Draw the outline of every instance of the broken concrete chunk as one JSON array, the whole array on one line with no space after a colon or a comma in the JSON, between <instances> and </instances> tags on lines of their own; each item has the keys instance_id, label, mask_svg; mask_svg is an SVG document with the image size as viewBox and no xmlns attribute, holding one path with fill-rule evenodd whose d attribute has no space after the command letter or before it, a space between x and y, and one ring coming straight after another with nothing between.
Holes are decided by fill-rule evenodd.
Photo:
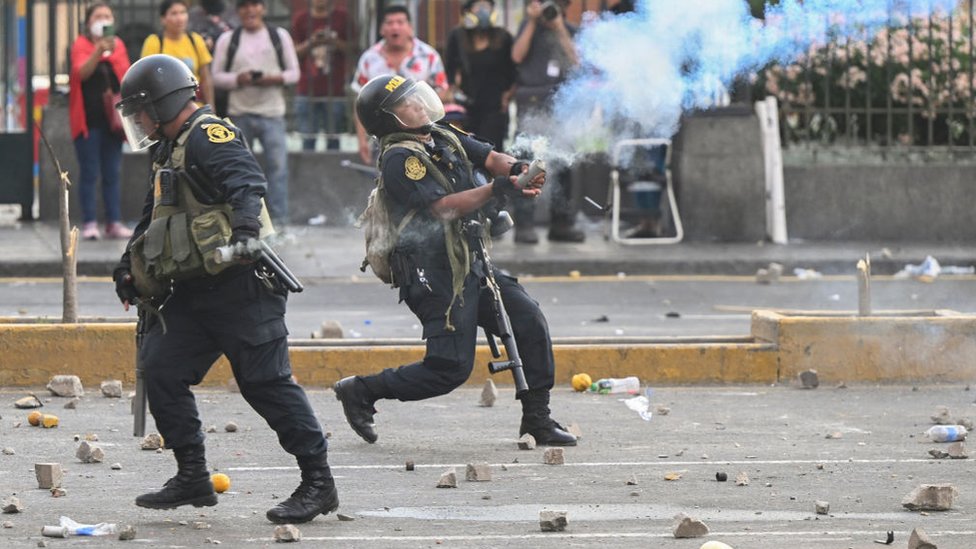
<instances>
[{"instance_id":1,"label":"broken concrete chunk","mask_svg":"<svg viewBox=\"0 0 976 549\"><path fill-rule=\"evenodd\" d=\"M64 408L67 409L76 409L78 404L81 400L77 397L75 397L65 403Z\"/></svg>"},{"instance_id":2,"label":"broken concrete chunk","mask_svg":"<svg viewBox=\"0 0 976 549\"><path fill-rule=\"evenodd\" d=\"M813 369L809 369L799 373L798 377L800 384L803 389L816 389L819 385L819 379L817 370Z\"/></svg>"},{"instance_id":3,"label":"broken concrete chunk","mask_svg":"<svg viewBox=\"0 0 976 549\"><path fill-rule=\"evenodd\" d=\"M498 395L498 391L492 379L488 378L486 381L481 394L480 401L480 406L485 407L492 407L497 399Z\"/></svg>"},{"instance_id":4,"label":"broken concrete chunk","mask_svg":"<svg viewBox=\"0 0 976 549\"><path fill-rule=\"evenodd\" d=\"M946 452L949 458L954 459L966 459L969 457L964 442L954 442L948 446Z\"/></svg>"},{"instance_id":5,"label":"broken concrete chunk","mask_svg":"<svg viewBox=\"0 0 976 549\"><path fill-rule=\"evenodd\" d=\"M289 524L275 526L274 533L274 538L276 542L297 542L301 540L301 533L295 525Z\"/></svg>"},{"instance_id":6,"label":"broken concrete chunk","mask_svg":"<svg viewBox=\"0 0 976 549\"><path fill-rule=\"evenodd\" d=\"M2 526L4 528L5 528L9 529L14 527L14 523L11 521L3 521Z\"/></svg>"},{"instance_id":7,"label":"broken concrete chunk","mask_svg":"<svg viewBox=\"0 0 976 549\"><path fill-rule=\"evenodd\" d=\"M783 273L783 266L778 263L770 263L767 268L761 268L756 271L756 282L760 284L770 284L779 281Z\"/></svg>"},{"instance_id":8,"label":"broken concrete chunk","mask_svg":"<svg viewBox=\"0 0 976 549\"><path fill-rule=\"evenodd\" d=\"M565 530L568 525L567 512L565 511L547 511L540 511L539 518L540 529L544 532L560 532Z\"/></svg>"},{"instance_id":9,"label":"broken concrete chunk","mask_svg":"<svg viewBox=\"0 0 976 549\"><path fill-rule=\"evenodd\" d=\"M565 463L564 457L564 453L563 448L547 448L544 453L544 463L548 465L561 465Z\"/></svg>"},{"instance_id":10,"label":"broken concrete chunk","mask_svg":"<svg viewBox=\"0 0 976 549\"><path fill-rule=\"evenodd\" d=\"M158 433L151 433L146 435L143 439L141 443L141 449L146 450L155 450L163 448L164 442L162 436Z\"/></svg>"},{"instance_id":11,"label":"broken concrete chunk","mask_svg":"<svg viewBox=\"0 0 976 549\"><path fill-rule=\"evenodd\" d=\"M197 530L206 529L210 529L211 525L208 523L201 521L196 521L192 523L193 530L194 529L199 529Z\"/></svg>"},{"instance_id":12,"label":"broken concrete chunk","mask_svg":"<svg viewBox=\"0 0 976 549\"><path fill-rule=\"evenodd\" d=\"M636 475L632 475L626 482L626 485L631 485L629 486L637 485L638 481Z\"/></svg>"},{"instance_id":13,"label":"broken concrete chunk","mask_svg":"<svg viewBox=\"0 0 976 549\"><path fill-rule=\"evenodd\" d=\"M938 459L943 459L949 456L948 452L940 448L931 448L928 452L933 458Z\"/></svg>"},{"instance_id":14,"label":"broken concrete chunk","mask_svg":"<svg viewBox=\"0 0 976 549\"><path fill-rule=\"evenodd\" d=\"M43 404L34 394L16 400L14 404L16 408L22 409L26 409L37 408L43 406Z\"/></svg>"},{"instance_id":15,"label":"broken concrete chunk","mask_svg":"<svg viewBox=\"0 0 976 549\"><path fill-rule=\"evenodd\" d=\"M536 446L536 441L532 434L527 433L522 435L518 441L518 448L522 450L533 450Z\"/></svg>"},{"instance_id":16,"label":"broken concrete chunk","mask_svg":"<svg viewBox=\"0 0 976 549\"><path fill-rule=\"evenodd\" d=\"M336 513L336 518L340 521L353 521L356 519L353 516L340 513Z\"/></svg>"},{"instance_id":17,"label":"broken concrete chunk","mask_svg":"<svg viewBox=\"0 0 976 549\"><path fill-rule=\"evenodd\" d=\"M702 537L708 534L709 530L707 526L701 521L695 518L689 516L683 513L674 516L673 531L674 538L693 538Z\"/></svg>"},{"instance_id":18,"label":"broken concrete chunk","mask_svg":"<svg viewBox=\"0 0 976 549\"><path fill-rule=\"evenodd\" d=\"M582 430L578 423L573 422L569 425L566 430L571 434L575 435L579 440L583 435Z\"/></svg>"},{"instance_id":19,"label":"broken concrete chunk","mask_svg":"<svg viewBox=\"0 0 976 549\"><path fill-rule=\"evenodd\" d=\"M437 488L457 488L458 484L457 477L455 469L452 468L444 472L439 479L437 484Z\"/></svg>"},{"instance_id":20,"label":"broken concrete chunk","mask_svg":"<svg viewBox=\"0 0 976 549\"><path fill-rule=\"evenodd\" d=\"M830 506L829 502L823 501L815 501L815 511L817 515L828 515Z\"/></svg>"},{"instance_id":21,"label":"broken concrete chunk","mask_svg":"<svg viewBox=\"0 0 976 549\"><path fill-rule=\"evenodd\" d=\"M736 486L745 486L749 485L749 475L745 472L739 472L736 476L735 482Z\"/></svg>"},{"instance_id":22,"label":"broken concrete chunk","mask_svg":"<svg viewBox=\"0 0 976 549\"><path fill-rule=\"evenodd\" d=\"M103 397L110 398L121 398L123 393L122 380L107 380L101 382L100 389Z\"/></svg>"},{"instance_id":23,"label":"broken concrete chunk","mask_svg":"<svg viewBox=\"0 0 976 549\"><path fill-rule=\"evenodd\" d=\"M3 513L8 514L18 513L23 510L23 506L19 499L15 496L10 496L3 499L2 504L0 504L0 509Z\"/></svg>"},{"instance_id":24,"label":"broken concrete chunk","mask_svg":"<svg viewBox=\"0 0 976 549\"><path fill-rule=\"evenodd\" d=\"M76 456L82 463L101 463L104 459L104 451L99 446L91 444L87 441L82 441L79 446L76 452Z\"/></svg>"},{"instance_id":25,"label":"broken concrete chunk","mask_svg":"<svg viewBox=\"0 0 976 549\"><path fill-rule=\"evenodd\" d=\"M930 416L933 423L939 425L949 425L953 424L950 413L948 407L944 406L937 406L934 414Z\"/></svg>"},{"instance_id":26,"label":"broken concrete chunk","mask_svg":"<svg viewBox=\"0 0 976 549\"><path fill-rule=\"evenodd\" d=\"M52 496L53 497L57 498L66 496L67 494L66 490L60 487L55 487L50 489Z\"/></svg>"},{"instance_id":27,"label":"broken concrete chunk","mask_svg":"<svg viewBox=\"0 0 976 549\"><path fill-rule=\"evenodd\" d=\"M5 455L15 455L15 451L13 448L9 447L4 447L2 450L2 454Z\"/></svg>"},{"instance_id":28,"label":"broken concrete chunk","mask_svg":"<svg viewBox=\"0 0 976 549\"><path fill-rule=\"evenodd\" d=\"M406 471L414 471L415 469L415 464L413 460L407 460L405 463L405 467Z\"/></svg>"},{"instance_id":29,"label":"broken concrete chunk","mask_svg":"<svg viewBox=\"0 0 976 549\"><path fill-rule=\"evenodd\" d=\"M908 549L937 549L936 545L922 528L914 528L909 537Z\"/></svg>"},{"instance_id":30,"label":"broken concrete chunk","mask_svg":"<svg viewBox=\"0 0 976 549\"><path fill-rule=\"evenodd\" d=\"M225 424L224 430L229 433L238 431L238 426L234 421L230 421Z\"/></svg>"},{"instance_id":31,"label":"broken concrete chunk","mask_svg":"<svg viewBox=\"0 0 976 549\"><path fill-rule=\"evenodd\" d=\"M344 331L341 323L335 320L327 320L322 322L320 329L312 334L312 339L342 339L344 336Z\"/></svg>"},{"instance_id":32,"label":"broken concrete chunk","mask_svg":"<svg viewBox=\"0 0 976 549\"><path fill-rule=\"evenodd\" d=\"M488 463L484 462L483 463L469 464L466 465L466 473L465 477L467 481L479 482L490 481L492 477L490 467Z\"/></svg>"},{"instance_id":33,"label":"broken concrete chunk","mask_svg":"<svg viewBox=\"0 0 976 549\"><path fill-rule=\"evenodd\" d=\"M825 437L827 439L839 439L843 438L843 433L838 431L834 432L832 432L827 434Z\"/></svg>"},{"instance_id":34,"label":"broken concrete chunk","mask_svg":"<svg viewBox=\"0 0 976 549\"><path fill-rule=\"evenodd\" d=\"M54 375L47 385L47 388L53 395L63 397L79 397L84 395L84 390L80 378L74 375Z\"/></svg>"},{"instance_id":35,"label":"broken concrete chunk","mask_svg":"<svg viewBox=\"0 0 976 549\"><path fill-rule=\"evenodd\" d=\"M135 539L137 532L135 527L131 525L124 525L119 529L118 539L124 541Z\"/></svg>"},{"instance_id":36,"label":"broken concrete chunk","mask_svg":"<svg viewBox=\"0 0 976 549\"><path fill-rule=\"evenodd\" d=\"M972 419L966 418L958 418L955 423L962 426L971 432L974 431L974 423Z\"/></svg>"},{"instance_id":37,"label":"broken concrete chunk","mask_svg":"<svg viewBox=\"0 0 976 549\"><path fill-rule=\"evenodd\" d=\"M948 510L952 507L953 499L958 493L957 489L951 484L945 483L941 484L922 484L917 487L903 499L902 505L910 510L929 511L943 511Z\"/></svg>"},{"instance_id":38,"label":"broken concrete chunk","mask_svg":"<svg viewBox=\"0 0 976 549\"><path fill-rule=\"evenodd\" d=\"M116 462L116 463L111 464L110 468L113 470L120 470L122 469L122 465L120 463Z\"/></svg>"},{"instance_id":39,"label":"broken concrete chunk","mask_svg":"<svg viewBox=\"0 0 976 549\"><path fill-rule=\"evenodd\" d=\"M63 478L63 472L60 463L35 463L35 473L38 483L39 489L49 489L61 486Z\"/></svg>"},{"instance_id":40,"label":"broken concrete chunk","mask_svg":"<svg viewBox=\"0 0 976 549\"><path fill-rule=\"evenodd\" d=\"M211 425L206 428L206 432L209 433L215 433L217 432L217 428L216 425Z\"/></svg>"}]
</instances>

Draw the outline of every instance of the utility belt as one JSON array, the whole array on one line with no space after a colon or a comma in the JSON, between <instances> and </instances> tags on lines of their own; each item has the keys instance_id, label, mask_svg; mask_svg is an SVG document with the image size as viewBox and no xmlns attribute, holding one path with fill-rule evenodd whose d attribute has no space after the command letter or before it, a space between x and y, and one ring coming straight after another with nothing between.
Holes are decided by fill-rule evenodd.
<instances>
[{"instance_id":1,"label":"utility belt","mask_svg":"<svg viewBox=\"0 0 976 549\"><path fill-rule=\"evenodd\" d=\"M230 264L230 266L221 272L215 275L210 275L193 278L177 282L175 286L177 290L184 289L191 292L208 291L214 290L226 283L240 276L246 275L252 277L257 266L256 264Z\"/></svg>"}]
</instances>

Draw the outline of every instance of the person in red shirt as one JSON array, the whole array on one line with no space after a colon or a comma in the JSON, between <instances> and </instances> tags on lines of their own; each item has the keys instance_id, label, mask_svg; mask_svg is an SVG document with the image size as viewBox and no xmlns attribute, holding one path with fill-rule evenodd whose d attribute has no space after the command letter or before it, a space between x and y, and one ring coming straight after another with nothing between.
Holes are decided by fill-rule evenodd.
<instances>
[{"instance_id":1,"label":"person in red shirt","mask_svg":"<svg viewBox=\"0 0 976 549\"><path fill-rule=\"evenodd\" d=\"M79 192L83 216L82 239L96 240L102 237L97 224L97 186L100 177L106 218L105 237L127 239L133 234L122 222L120 200L120 173L123 138L121 124L113 105L121 80L130 64L124 43L114 34L114 14L107 4L96 2L89 6L85 13L84 30L72 45L70 59L71 66L69 80L69 123L80 169Z\"/></svg>"},{"instance_id":2,"label":"person in red shirt","mask_svg":"<svg viewBox=\"0 0 976 549\"><path fill-rule=\"evenodd\" d=\"M338 134L347 132L347 123L345 97L346 73L346 55L348 51L349 19L346 10L334 5L334 0L311 0L310 9L298 12L293 16L291 30L301 67L301 73L295 96L295 113L298 129L302 136L303 150L314 150L319 130L326 133L327 150L337 150L339 146Z\"/></svg>"}]
</instances>

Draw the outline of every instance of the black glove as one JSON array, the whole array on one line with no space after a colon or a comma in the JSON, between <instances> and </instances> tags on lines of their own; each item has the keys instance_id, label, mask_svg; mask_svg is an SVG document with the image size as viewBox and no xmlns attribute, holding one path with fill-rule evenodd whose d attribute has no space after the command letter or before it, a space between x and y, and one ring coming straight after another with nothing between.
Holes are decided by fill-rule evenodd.
<instances>
[{"instance_id":1,"label":"black glove","mask_svg":"<svg viewBox=\"0 0 976 549\"><path fill-rule=\"evenodd\" d=\"M241 225L233 228L230 240L230 244L245 243L250 239L254 238L255 239L259 237L260 224L254 225Z\"/></svg>"},{"instance_id":2,"label":"black glove","mask_svg":"<svg viewBox=\"0 0 976 549\"><path fill-rule=\"evenodd\" d=\"M523 173L524 169L528 167L529 163L522 161L517 161L512 164L509 175L514 176L519 176Z\"/></svg>"},{"instance_id":3,"label":"black glove","mask_svg":"<svg viewBox=\"0 0 976 549\"><path fill-rule=\"evenodd\" d=\"M523 188L511 180L511 176L498 176L493 179L493 185L492 192L495 197L501 197L506 196L519 197L523 196Z\"/></svg>"},{"instance_id":4,"label":"black glove","mask_svg":"<svg viewBox=\"0 0 976 549\"><path fill-rule=\"evenodd\" d=\"M127 302L131 304L140 296L134 285L134 279L127 262L122 262L113 272L113 279L115 282L115 287L116 293L122 303Z\"/></svg>"}]
</instances>

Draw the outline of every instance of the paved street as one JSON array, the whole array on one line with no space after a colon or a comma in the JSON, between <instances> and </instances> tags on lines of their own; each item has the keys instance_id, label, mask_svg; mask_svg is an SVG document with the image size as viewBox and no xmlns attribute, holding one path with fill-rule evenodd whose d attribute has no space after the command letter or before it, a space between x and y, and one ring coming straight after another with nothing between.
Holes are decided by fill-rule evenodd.
<instances>
[{"instance_id":1,"label":"paved street","mask_svg":"<svg viewBox=\"0 0 976 549\"><path fill-rule=\"evenodd\" d=\"M575 393L558 386L553 397L554 416L564 423L578 423L584 434L579 447L565 449L566 465L542 465L543 450L519 451L516 444L519 410L507 389L493 408L477 407L479 389L461 389L450 395L418 403L379 402L379 443L370 446L350 432L331 390L311 391L312 403L331 436L330 457L340 490L340 512L355 518L351 523L324 516L300 527L305 540L328 547L637 547L698 548L704 539L678 540L671 536L671 516L682 511L703 520L712 530L708 537L739 548L872 548L888 529L895 531L895 547L905 547L911 528L923 527L943 549L971 549L976 543L976 482L970 460L933 460L926 451L934 445L922 437L938 404L950 407L953 417L976 417L973 393L960 386L821 388L812 392L786 387L653 387L651 404L668 406L671 413L643 421L617 397ZM202 546L208 538L230 547L270 546L273 529L263 512L298 485L295 463L279 449L272 433L238 395L219 390L198 392L204 424L219 427L208 439L208 464L232 477L232 486L215 508L150 511L132 505L135 495L157 487L175 471L171 454L138 450L127 402L104 398L90 390L76 410L63 410L64 398L49 399L43 411L61 416L61 427L49 430L27 426L26 413L9 404L24 391L4 391L0 438L16 454L0 456L0 493L17 495L25 505L24 513L3 516L13 527L0 529L0 546L35 547L43 524L56 524L61 514L83 523L110 522L136 525L139 541L156 547ZM960 492L952 511L921 513L902 509L901 499L920 483L953 482ZM54 498L35 484L33 463L57 461L64 465L66 497ZM74 434L95 433L106 454L105 464L82 464L75 457ZM541 533L538 524L539 510L567 510L570 527L563 533ZM481 483L463 481L465 463L490 462L493 480ZM436 489L437 477L453 466L461 476L458 489ZM51 546L91 545L90 539L51 540ZM830 515L818 516L813 511L816 499L830 502ZM750 484L738 487L733 480L740 471L748 474ZM226 434L222 426L233 419L241 431ZM714 473L727 472L730 481L718 484ZM415 472L404 470L407 459L416 462ZM664 481L667 473L680 473L680 480ZM205 530L192 527L198 521L209 525Z\"/></svg>"}]
</instances>

